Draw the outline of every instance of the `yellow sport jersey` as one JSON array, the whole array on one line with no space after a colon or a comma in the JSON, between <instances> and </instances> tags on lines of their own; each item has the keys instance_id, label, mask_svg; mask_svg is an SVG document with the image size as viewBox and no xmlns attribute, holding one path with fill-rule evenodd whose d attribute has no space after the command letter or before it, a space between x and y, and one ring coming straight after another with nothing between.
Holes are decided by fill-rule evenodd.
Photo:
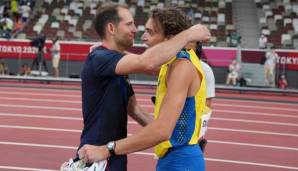
<instances>
[{"instance_id":1,"label":"yellow sport jersey","mask_svg":"<svg viewBox=\"0 0 298 171\"><path fill-rule=\"evenodd\" d=\"M201 85L199 91L195 95L191 97L187 97L184 107L177 122L173 132L169 140L163 142L155 146L155 154L159 157L163 157L167 152L169 148L177 147L196 144L198 143L200 131L203 124L201 124L201 118L206 108L206 88L205 75L201 66L200 61L193 50L183 51L179 52L176 56L167 63L162 66L159 74L157 90L156 95L156 100L154 112L154 119L158 118L160 107L167 90L166 83L166 78L168 67L173 62L177 59L182 58L187 58L194 65L198 72L201 78Z\"/></svg>"}]
</instances>

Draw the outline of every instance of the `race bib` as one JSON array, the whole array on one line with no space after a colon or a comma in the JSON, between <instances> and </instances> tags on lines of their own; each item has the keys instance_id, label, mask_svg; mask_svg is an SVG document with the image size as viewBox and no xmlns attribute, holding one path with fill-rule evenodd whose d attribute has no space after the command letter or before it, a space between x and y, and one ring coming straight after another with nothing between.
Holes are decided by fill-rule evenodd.
<instances>
[{"instance_id":1,"label":"race bib","mask_svg":"<svg viewBox=\"0 0 298 171\"><path fill-rule=\"evenodd\" d=\"M200 131L199 138L203 137L206 133L209 119L210 119L212 111L210 111L208 112L203 114L201 118L201 127Z\"/></svg>"}]
</instances>

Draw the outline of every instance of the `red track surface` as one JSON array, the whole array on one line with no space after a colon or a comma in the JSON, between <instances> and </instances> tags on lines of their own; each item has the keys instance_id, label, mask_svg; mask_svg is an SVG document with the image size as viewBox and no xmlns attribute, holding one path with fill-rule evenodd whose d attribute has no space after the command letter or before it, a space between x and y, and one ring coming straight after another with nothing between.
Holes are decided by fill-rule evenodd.
<instances>
[{"instance_id":1,"label":"red track surface","mask_svg":"<svg viewBox=\"0 0 298 171\"><path fill-rule=\"evenodd\" d=\"M268 94L262 95L249 93L243 94L219 92L217 96L237 99L216 98L213 103L214 109L207 136L209 142L205 156L208 171L227 171L242 170L265 171L298 170L298 97L282 96ZM82 127L81 110L81 98L78 84L52 84L0 82L0 149L1 153L0 160L0 171L13 170L58 170L61 163L74 156ZM129 154L128 171L154 171L156 161L153 156L152 149L138 153ZM150 97L154 92L153 87L134 86L138 99L148 112L153 112L153 106L150 101ZM130 135L142 128L130 119L128 130ZM277 99L281 102L267 102ZM60 88L71 88L72 90Z\"/></svg>"}]
</instances>

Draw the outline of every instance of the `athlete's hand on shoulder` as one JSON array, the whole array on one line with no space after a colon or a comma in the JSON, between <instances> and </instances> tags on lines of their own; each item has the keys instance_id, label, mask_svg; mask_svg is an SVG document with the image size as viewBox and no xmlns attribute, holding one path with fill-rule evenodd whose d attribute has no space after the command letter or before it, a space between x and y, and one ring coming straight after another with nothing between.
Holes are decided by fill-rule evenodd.
<instances>
[{"instance_id":1,"label":"athlete's hand on shoulder","mask_svg":"<svg viewBox=\"0 0 298 171\"><path fill-rule=\"evenodd\" d=\"M86 163L91 163L104 160L108 158L110 155L108 150L106 146L101 146L89 145L87 144L85 145L79 149L78 154L79 154L79 158L83 160Z\"/></svg>"},{"instance_id":2,"label":"athlete's hand on shoulder","mask_svg":"<svg viewBox=\"0 0 298 171\"><path fill-rule=\"evenodd\" d=\"M187 30L189 34L189 38L190 40L188 41L199 41L204 42L208 41L211 37L211 34L209 30L206 26L199 24L195 24L197 25L194 25Z\"/></svg>"}]
</instances>

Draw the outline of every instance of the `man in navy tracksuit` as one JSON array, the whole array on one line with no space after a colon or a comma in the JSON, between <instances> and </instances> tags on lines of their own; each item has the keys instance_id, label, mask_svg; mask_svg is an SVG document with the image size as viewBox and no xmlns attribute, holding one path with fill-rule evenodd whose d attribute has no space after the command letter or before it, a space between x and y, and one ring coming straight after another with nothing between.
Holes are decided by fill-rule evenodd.
<instances>
[{"instance_id":1,"label":"man in navy tracksuit","mask_svg":"<svg viewBox=\"0 0 298 171\"><path fill-rule=\"evenodd\" d=\"M127 171L127 159L126 155L117 155L114 150L116 146L115 141L127 137L127 113L142 125L146 125L154 119L141 109L138 104L132 88L125 76L131 73L152 73L162 65L174 56L190 41L195 41L210 37L209 32L206 28L199 25L185 31L170 40L151 48L140 55L132 54L124 54L125 50L132 46L136 32L136 29L133 18L126 5L112 4L106 4L98 9L94 23L95 29L102 41L102 45L96 48L88 55L81 73L82 83L82 102L84 125L79 149L86 144L95 145L103 145L107 144L106 149L109 154L108 167L109 171ZM86 156L78 156L82 159Z\"/></svg>"}]
</instances>

